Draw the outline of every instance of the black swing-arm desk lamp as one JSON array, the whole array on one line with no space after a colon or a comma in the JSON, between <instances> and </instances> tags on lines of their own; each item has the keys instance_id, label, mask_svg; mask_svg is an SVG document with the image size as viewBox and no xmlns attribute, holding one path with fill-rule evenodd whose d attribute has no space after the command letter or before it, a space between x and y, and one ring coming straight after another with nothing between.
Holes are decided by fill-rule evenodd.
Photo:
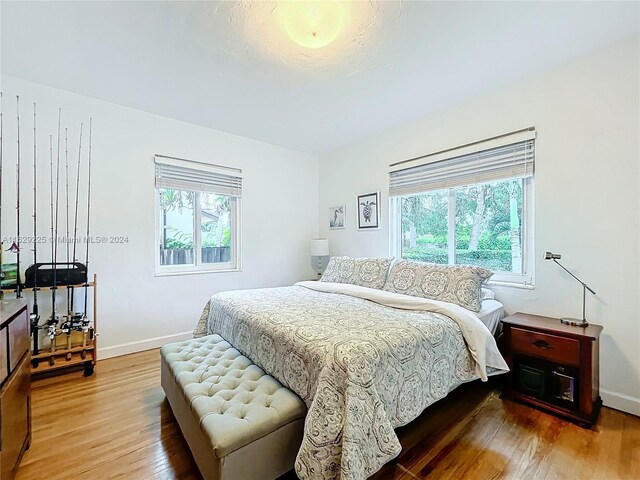
<instances>
[{"instance_id":1,"label":"black swing-arm desk lamp","mask_svg":"<svg viewBox=\"0 0 640 480\"><path fill-rule=\"evenodd\" d=\"M586 301L586 292L587 290L596 296L596 292L592 289L585 283L561 264L558 260L562 258L560 254L555 254L550 252L546 252L544 259L547 260L552 260L576 280L583 286L582 318L583 319L567 318L561 318L561 322L564 324L574 326L587 327L589 324L586 319L585 307Z\"/></svg>"}]
</instances>

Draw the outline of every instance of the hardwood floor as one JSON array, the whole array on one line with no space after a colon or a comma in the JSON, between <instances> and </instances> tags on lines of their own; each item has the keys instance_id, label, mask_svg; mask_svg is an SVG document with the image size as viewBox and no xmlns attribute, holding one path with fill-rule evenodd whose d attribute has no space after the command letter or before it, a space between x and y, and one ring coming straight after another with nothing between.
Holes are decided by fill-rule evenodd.
<instances>
[{"instance_id":1,"label":"hardwood floor","mask_svg":"<svg viewBox=\"0 0 640 480\"><path fill-rule=\"evenodd\" d=\"M397 431L404 449L395 463L390 463L374 476L374 480L457 479L582 479L607 480L640 478L640 419L605 407L594 430L586 430L557 418L513 402L500 400L496 385L475 382L456 389L444 400L430 407L420 418ZM84 378L80 372L38 381L33 383L33 438L31 447L24 457L16 480L121 479L201 479L169 408L160 385L159 352L155 350L98 362L94 377ZM296 478L291 473L286 479Z\"/></svg>"}]
</instances>

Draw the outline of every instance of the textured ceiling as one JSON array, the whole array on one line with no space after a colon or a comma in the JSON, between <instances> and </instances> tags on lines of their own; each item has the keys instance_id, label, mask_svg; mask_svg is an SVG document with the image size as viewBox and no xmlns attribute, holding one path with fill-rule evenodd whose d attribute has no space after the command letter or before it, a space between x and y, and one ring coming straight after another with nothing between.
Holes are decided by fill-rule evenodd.
<instances>
[{"instance_id":1,"label":"textured ceiling","mask_svg":"<svg viewBox=\"0 0 640 480\"><path fill-rule=\"evenodd\" d=\"M325 48L313 50L298 46L287 37L278 19L287 2L88 2L1 2L0 6L1 24L1 72L22 78L196 124L313 153L328 152L372 134L540 72L639 33L639 2L340 2L345 14L345 27L336 40Z\"/></svg>"},{"instance_id":2,"label":"textured ceiling","mask_svg":"<svg viewBox=\"0 0 640 480\"><path fill-rule=\"evenodd\" d=\"M287 34L283 19L292 2L258 1L227 1L223 2L210 2L209 16L203 28L208 30L213 24L217 26L216 46L222 54L233 58L238 62L248 64L260 64L262 73L286 77L296 73L308 72L317 80L325 71L330 78L340 66L349 66L349 74L353 74L377 54L382 35L381 29L398 28L401 24L404 3L395 1L373 2L330 2L339 5L344 25L335 41L322 48L311 49L300 46ZM229 26L224 28L217 27L222 25Z\"/></svg>"}]
</instances>

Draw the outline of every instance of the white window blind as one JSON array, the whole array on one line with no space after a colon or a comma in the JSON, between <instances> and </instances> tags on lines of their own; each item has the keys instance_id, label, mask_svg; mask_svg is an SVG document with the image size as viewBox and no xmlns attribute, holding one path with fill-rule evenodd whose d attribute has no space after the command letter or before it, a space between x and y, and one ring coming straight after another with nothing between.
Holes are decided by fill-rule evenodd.
<instances>
[{"instance_id":1,"label":"white window blind","mask_svg":"<svg viewBox=\"0 0 640 480\"><path fill-rule=\"evenodd\" d=\"M534 175L534 138L527 139L488 148L480 142L476 145L477 151L416 165L412 160L410 167L404 169L402 163L391 167L390 176L390 196L400 196L501 180L513 178L526 178ZM449 153L455 155L455 150ZM530 136L535 136L535 131Z\"/></svg>"},{"instance_id":2,"label":"white window blind","mask_svg":"<svg viewBox=\"0 0 640 480\"><path fill-rule=\"evenodd\" d=\"M217 194L238 197L242 197L242 171L238 169L169 157L160 155L155 155L155 188L168 188L189 191L211 192Z\"/></svg>"}]
</instances>

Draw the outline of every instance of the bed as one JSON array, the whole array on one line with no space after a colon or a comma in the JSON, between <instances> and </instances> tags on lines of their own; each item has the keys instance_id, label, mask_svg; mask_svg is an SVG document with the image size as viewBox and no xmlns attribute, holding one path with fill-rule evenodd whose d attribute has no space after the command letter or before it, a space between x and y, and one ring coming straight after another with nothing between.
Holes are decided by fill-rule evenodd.
<instances>
[{"instance_id":1,"label":"bed","mask_svg":"<svg viewBox=\"0 0 640 480\"><path fill-rule=\"evenodd\" d=\"M464 382L507 371L507 366L497 349L491 332L475 313L454 304L349 284L326 282L301 282L289 287L224 292L213 295L204 310L194 336L218 333L259 366L301 397L308 407L304 438L294 468L301 479L333 479L358 480L367 478L400 453L401 447L393 429L411 422L427 407ZM494 307L488 314L497 314Z\"/></svg>"},{"instance_id":2,"label":"bed","mask_svg":"<svg viewBox=\"0 0 640 480\"><path fill-rule=\"evenodd\" d=\"M475 314L495 337L499 333L500 321L504 316L504 308L502 303L494 299L484 299L481 304L481 310Z\"/></svg>"}]
</instances>

